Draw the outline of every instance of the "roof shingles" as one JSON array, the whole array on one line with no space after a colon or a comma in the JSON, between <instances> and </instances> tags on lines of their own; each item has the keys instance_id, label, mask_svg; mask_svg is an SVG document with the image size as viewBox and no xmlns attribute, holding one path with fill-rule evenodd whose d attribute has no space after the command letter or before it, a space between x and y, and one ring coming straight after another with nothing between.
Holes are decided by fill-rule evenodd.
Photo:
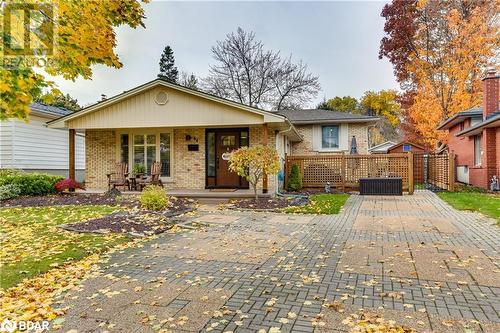
<instances>
[{"instance_id":1,"label":"roof shingles","mask_svg":"<svg viewBox=\"0 0 500 333\"><path fill-rule=\"evenodd\" d=\"M295 110L281 110L276 113L284 116L289 119L291 123L296 124L309 124L331 122L374 122L380 119L375 117L357 114L327 110L319 109L297 109Z\"/></svg>"},{"instance_id":2,"label":"roof shingles","mask_svg":"<svg viewBox=\"0 0 500 333\"><path fill-rule=\"evenodd\" d=\"M52 106L44 104L37 102L33 102L30 106L30 108L34 111L48 114L58 116L64 116L71 113L73 112L64 108Z\"/></svg>"}]
</instances>

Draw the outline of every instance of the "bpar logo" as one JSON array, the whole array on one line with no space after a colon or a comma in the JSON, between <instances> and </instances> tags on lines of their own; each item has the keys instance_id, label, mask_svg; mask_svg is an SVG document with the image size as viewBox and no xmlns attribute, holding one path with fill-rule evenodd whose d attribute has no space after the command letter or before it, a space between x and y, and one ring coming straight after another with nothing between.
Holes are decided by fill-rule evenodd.
<instances>
[{"instance_id":1,"label":"bpar logo","mask_svg":"<svg viewBox=\"0 0 500 333\"><path fill-rule=\"evenodd\" d=\"M9 319L5 319L0 325L0 332L9 332L11 333L15 331L17 327L17 323L14 321L10 321Z\"/></svg>"},{"instance_id":2,"label":"bpar logo","mask_svg":"<svg viewBox=\"0 0 500 333\"><path fill-rule=\"evenodd\" d=\"M17 329L21 331L33 330L40 331L48 330L49 326L49 321L46 320L42 321L19 321L19 322L8 320L10 319L4 319L0 324L0 332L7 332L12 333Z\"/></svg>"}]
</instances>

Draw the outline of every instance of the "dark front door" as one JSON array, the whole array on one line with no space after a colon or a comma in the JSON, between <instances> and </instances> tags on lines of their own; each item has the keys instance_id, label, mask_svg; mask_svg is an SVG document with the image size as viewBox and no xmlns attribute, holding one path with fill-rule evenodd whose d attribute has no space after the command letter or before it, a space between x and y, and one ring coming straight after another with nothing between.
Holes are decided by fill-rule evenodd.
<instances>
[{"instance_id":1,"label":"dark front door","mask_svg":"<svg viewBox=\"0 0 500 333\"><path fill-rule=\"evenodd\" d=\"M240 131L219 131L215 133L216 149L216 181L217 187L240 187L240 177L235 173L229 170L229 160L231 152L239 148L240 146Z\"/></svg>"}]
</instances>

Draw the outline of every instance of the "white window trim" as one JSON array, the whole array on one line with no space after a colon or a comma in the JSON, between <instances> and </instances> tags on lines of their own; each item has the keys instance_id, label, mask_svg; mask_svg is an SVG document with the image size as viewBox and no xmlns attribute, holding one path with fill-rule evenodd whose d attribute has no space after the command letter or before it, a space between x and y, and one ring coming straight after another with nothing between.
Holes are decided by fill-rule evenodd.
<instances>
[{"instance_id":1,"label":"white window trim","mask_svg":"<svg viewBox=\"0 0 500 333\"><path fill-rule=\"evenodd\" d=\"M322 152L344 152L348 151L349 147L348 138L348 123L324 123L326 124L314 125L313 128L313 137L312 139L313 151ZM322 127L325 126L335 126L333 125L339 126L339 148L322 148Z\"/></svg>"},{"instance_id":2,"label":"white window trim","mask_svg":"<svg viewBox=\"0 0 500 333\"><path fill-rule=\"evenodd\" d=\"M160 155L160 133L169 133L171 138L170 155L170 177L160 177L162 181L167 182L174 182L174 172L175 168L174 165L175 161L174 142L174 132L172 128L152 129L145 128L143 129L138 129L120 130L116 132L116 154L115 158L117 162L121 162L121 147L120 136L123 134L128 134L128 138L129 158L128 157L129 172L131 172L133 165L133 138L134 134L154 134L156 138L156 156L159 157Z\"/></svg>"},{"instance_id":3,"label":"white window trim","mask_svg":"<svg viewBox=\"0 0 500 333\"><path fill-rule=\"evenodd\" d=\"M473 153L474 165L476 167L481 167L482 165L482 157L483 153L482 144L482 135L480 134L474 136L473 149L474 155ZM477 156L476 151L476 138L479 138L479 156ZM475 163L477 162L477 157L479 157L479 163Z\"/></svg>"}]
</instances>

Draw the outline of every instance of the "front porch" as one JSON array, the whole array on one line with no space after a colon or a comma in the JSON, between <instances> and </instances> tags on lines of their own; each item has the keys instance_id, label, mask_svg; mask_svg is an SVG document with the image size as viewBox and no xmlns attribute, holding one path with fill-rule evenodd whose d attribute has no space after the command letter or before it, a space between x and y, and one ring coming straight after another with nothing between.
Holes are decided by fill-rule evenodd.
<instances>
[{"instance_id":1,"label":"front porch","mask_svg":"<svg viewBox=\"0 0 500 333\"><path fill-rule=\"evenodd\" d=\"M167 190L190 196L208 194L227 197L231 193L237 196L249 196L249 191L223 192L204 190L212 188L248 189L248 182L229 170L229 158L232 151L244 146L266 145L276 148L282 161L290 149L291 142L303 140L287 118L281 115L240 104L157 79L49 123L50 128L69 128L69 158L70 178L74 179L74 162L75 158L74 139L76 131L85 133L86 187L93 190L103 191L108 188L108 174L116 172L125 183L124 172L128 178L151 173L151 166L156 162L160 164L160 177ZM259 191L275 193L277 184L275 177L264 178ZM118 167L121 172L117 172L117 163L127 164L125 168Z\"/></svg>"}]
</instances>

